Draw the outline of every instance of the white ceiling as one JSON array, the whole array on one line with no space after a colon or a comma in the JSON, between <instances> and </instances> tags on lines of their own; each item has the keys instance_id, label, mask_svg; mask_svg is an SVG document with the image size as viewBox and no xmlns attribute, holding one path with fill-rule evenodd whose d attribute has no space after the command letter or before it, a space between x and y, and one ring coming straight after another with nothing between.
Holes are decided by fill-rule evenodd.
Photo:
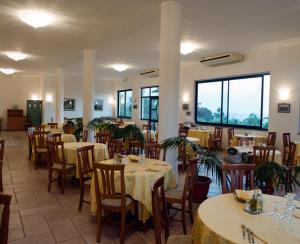
<instances>
[{"instance_id":1,"label":"white ceiling","mask_svg":"<svg viewBox=\"0 0 300 244\"><path fill-rule=\"evenodd\" d=\"M64 67L68 75L82 75L82 60L84 48L96 48L97 64L97 76L103 79L121 79L147 68L159 66L160 0L33 0L29 1L21 0L0 0L0 52L19 50L34 56L29 59L17 62L10 60L5 55L0 55L0 67L12 67L25 72L36 73L54 73L56 67ZM300 0L182 0L182 40L189 40L199 43L203 47L193 54L181 57L183 62L195 60L199 60L201 56L227 51L235 51L243 53L256 46L287 40L300 37ZM52 13L57 16L57 21L52 25L44 28L34 29L20 21L15 12L26 8L39 8ZM114 63L125 63L130 65L131 69L120 74L108 67Z\"/></svg>"}]
</instances>

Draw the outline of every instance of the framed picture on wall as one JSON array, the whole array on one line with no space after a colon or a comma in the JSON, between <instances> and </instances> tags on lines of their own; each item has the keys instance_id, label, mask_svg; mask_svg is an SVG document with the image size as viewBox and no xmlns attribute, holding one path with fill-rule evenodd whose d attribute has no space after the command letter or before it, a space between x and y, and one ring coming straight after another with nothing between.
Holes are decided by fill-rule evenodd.
<instances>
[{"instance_id":1,"label":"framed picture on wall","mask_svg":"<svg viewBox=\"0 0 300 244\"><path fill-rule=\"evenodd\" d=\"M94 110L97 111L103 111L103 106L104 100L102 99L95 99L94 102Z\"/></svg>"},{"instance_id":2,"label":"framed picture on wall","mask_svg":"<svg viewBox=\"0 0 300 244\"><path fill-rule=\"evenodd\" d=\"M290 113L290 104L288 103L279 103L278 106L278 113Z\"/></svg>"},{"instance_id":3,"label":"framed picture on wall","mask_svg":"<svg viewBox=\"0 0 300 244\"><path fill-rule=\"evenodd\" d=\"M75 111L75 108L76 100L72 98L64 98L64 111Z\"/></svg>"}]
</instances>

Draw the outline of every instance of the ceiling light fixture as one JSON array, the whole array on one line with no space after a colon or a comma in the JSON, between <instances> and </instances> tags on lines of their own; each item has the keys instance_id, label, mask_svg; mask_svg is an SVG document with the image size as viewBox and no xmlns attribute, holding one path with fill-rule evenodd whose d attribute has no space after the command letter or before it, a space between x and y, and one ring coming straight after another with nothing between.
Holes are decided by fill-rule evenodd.
<instances>
[{"instance_id":1,"label":"ceiling light fixture","mask_svg":"<svg viewBox=\"0 0 300 244\"><path fill-rule=\"evenodd\" d=\"M0 72L1 72L7 75L13 74L17 71L15 69L9 68L0 68Z\"/></svg>"},{"instance_id":2,"label":"ceiling light fixture","mask_svg":"<svg viewBox=\"0 0 300 244\"><path fill-rule=\"evenodd\" d=\"M16 61L25 60L23 59L27 58L27 55L24 53L12 51L7 52L5 53L7 57Z\"/></svg>"},{"instance_id":3,"label":"ceiling light fixture","mask_svg":"<svg viewBox=\"0 0 300 244\"><path fill-rule=\"evenodd\" d=\"M24 10L19 12L19 17L22 21L28 25L32 26L33 28L37 28L44 27L50 24L53 20L53 16L43 11L37 10Z\"/></svg>"},{"instance_id":4,"label":"ceiling light fixture","mask_svg":"<svg viewBox=\"0 0 300 244\"><path fill-rule=\"evenodd\" d=\"M124 64L115 64L111 66L113 67L112 68L117 71L120 72L122 72L128 69L128 66Z\"/></svg>"},{"instance_id":5,"label":"ceiling light fixture","mask_svg":"<svg viewBox=\"0 0 300 244\"><path fill-rule=\"evenodd\" d=\"M193 43L189 42L185 42L181 43L180 49L180 53L184 55L185 55L189 54L193 52L197 49L197 45Z\"/></svg>"}]
</instances>

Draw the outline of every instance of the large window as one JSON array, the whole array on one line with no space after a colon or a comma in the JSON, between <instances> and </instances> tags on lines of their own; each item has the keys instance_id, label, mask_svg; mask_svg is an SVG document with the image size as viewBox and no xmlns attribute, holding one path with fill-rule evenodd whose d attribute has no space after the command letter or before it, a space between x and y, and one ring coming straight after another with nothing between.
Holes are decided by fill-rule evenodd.
<instances>
[{"instance_id":1,"label":"large window","mask_svg":"<svg viewBox=\"0 0 300 244\"><path fill-rule=\"evenodd\" d=\"M132 90L121 90L119 91L118 92L118 117L125 118L131 118L132 116Z\"/></svg>"},{"instance_id":2,"label":"large window","mask_svg":"<svg viewBox=\"0 0 300 244\"><path fill-rule=\"evenodd\" d=\"M141 88L141 119L143 120L147 120L152 119L150 120L157 121L158 119L158 114L157 116L158 108L158 102L159 92L159 88L158 86L154 86L152 87L147 87Z\"/></svg>"},{"instance_id":3,"label":"large window","mask_svg":"<svg viewBox=\"0 0 300 244\"><path fill-rule=\"evenodd\" d=\"M249 128L262 129L268 129L269 117L268 115L269 111L270 76L270 74L265 73L266 74L261 74L237 77L231 77L222 79L214 80L200 81L196 82L196 106L195 121L199 123Z\"/></svg>"}]
</instances>

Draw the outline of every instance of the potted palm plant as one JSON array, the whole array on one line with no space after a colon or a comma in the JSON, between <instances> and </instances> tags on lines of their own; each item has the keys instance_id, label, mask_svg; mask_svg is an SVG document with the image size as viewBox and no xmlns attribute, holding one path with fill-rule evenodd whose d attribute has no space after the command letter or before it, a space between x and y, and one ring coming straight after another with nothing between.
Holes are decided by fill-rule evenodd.
<instances>
[{"instance_id":1,"label":"potted palm plant","mask_svg":"<svg viewBox=\"0 0 300 244\"><path fill-rule=\"evenodd\" d=\"M197 170L196 181L194 184L193 201L200 203L207 199L207 196L212 179L208 176L209 174L216 179L219 184L220 184L222 176L222 164L221 160L217 156L217 154L201 146L197 143L191 142L185 138L179 137L173 137L167 139L163 141L163 144L166 149L185 148L185 154L187 155L187 159L191 159L196 158L198 162L197 166ZM205 173L207 175L201 175L201 173Z\"/></svg>"}]
</instances>

